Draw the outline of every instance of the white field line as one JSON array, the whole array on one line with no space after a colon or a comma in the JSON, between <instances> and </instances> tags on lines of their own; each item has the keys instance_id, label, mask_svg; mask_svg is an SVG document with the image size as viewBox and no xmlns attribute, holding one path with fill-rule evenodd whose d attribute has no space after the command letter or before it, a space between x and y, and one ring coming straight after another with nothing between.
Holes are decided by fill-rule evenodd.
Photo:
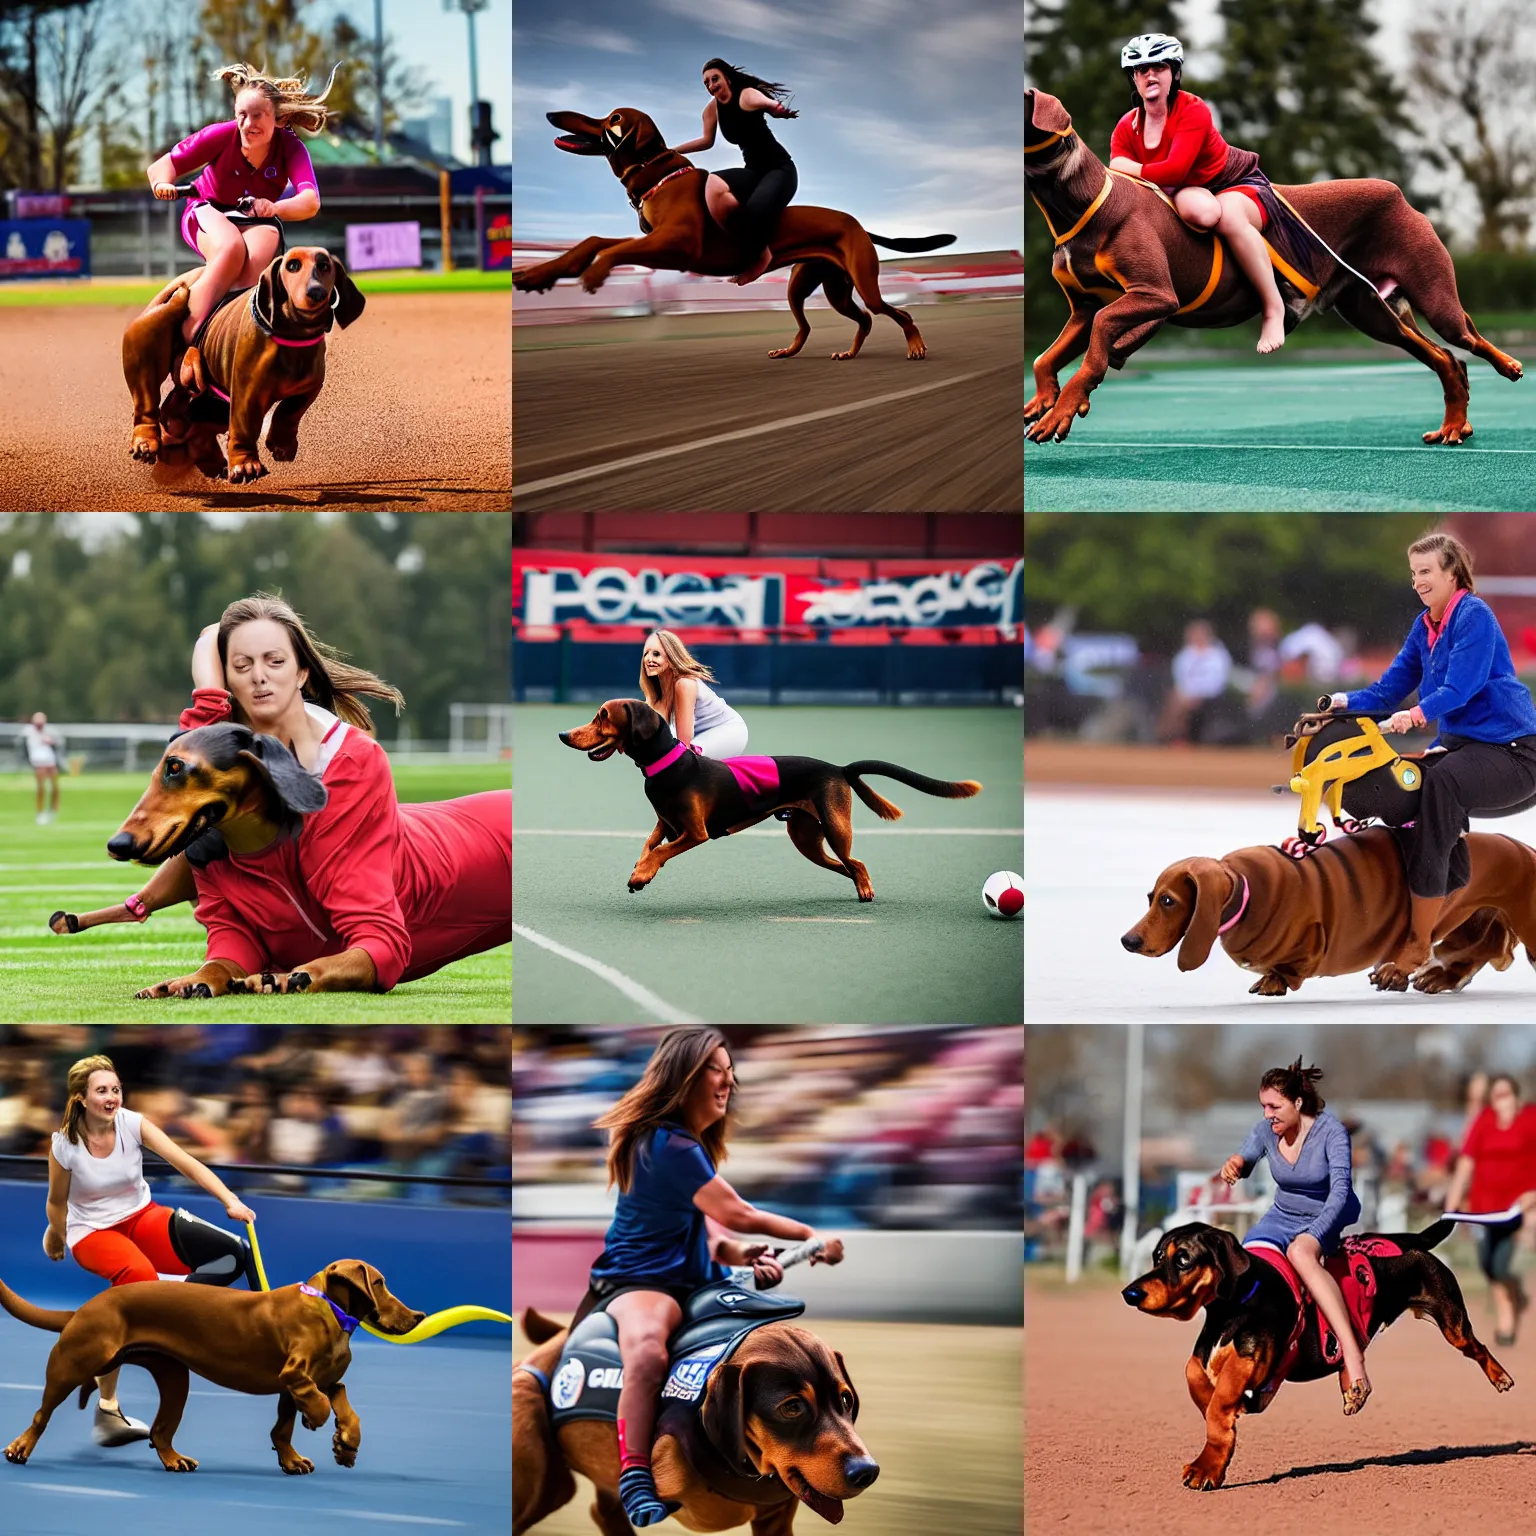
<instances>
[{"instance_id":1,"label":"white field line","mask_svg":"<svg viewBox=\"0 0 1536 1536\"><path fill-rule=\"evenodd\" d=\"M526 496L654 462L825 420L910 398L1015 367L1012 363L966 373L836 406L783 418L750 427L697 438L689 442L637 454L524 483L514 483L514 495Z\"/></svg>"},{"instance_id":2,"label":"white field line","mask_svg":"<svg viewBox=\"0 0 1536 1536\"><path fill-rule=\"evenodd\" d=\"M855 826L854 835L860 838L880 835L923 836L1023 837L1023 828L961 828L871 827ZM514 835L565 837L601 837L645 840L652 828L631 831L613 830L521 828L514 827ZM781 835L776 828L740 832L734 837L776 837Z\"/></svg>"},{"instance_id":3,"label":"white field line","mask_svg":"<svg viewBox=\"0 0 1536 1536\"><path fill-rule=\"evenodd\" d=\"M1394 453L1437 454L1442 460L1449 449L1426 444L1393 446L1277 444L1267 443L1234 443L1109 440L1089 439L1084 437L1082 446L1166 451L1201 450L1228 452L1296 452L1333 454L1340 453ZM1462 457L1496 455L1536 457L1536 449L1476 447ZM1042 468L1038 456L1033 468L1038 473Z\"/></svg>"},{"instance_id":4,"label":"white field line","mask_svg":"<svg viewBox=\"0 0 1536 1536\"><path fill-rule=\"evenodd\" d=\"M514 920L513 932L558 956L582 967L614 987L638 1007L664 1023L676 1025L694 1025L702 1021L665 1001L636 981L613 967L561 944Z\"/></svg>"},{"instance_id":5,"label":"white field line","mask_svg":"<svg viewBox=\"0 0 1536 1536\"><path fill-rule=\"evenodd\" d=\"M87 870L103 873L109 866L103 859L95 859L87 861L61 862L18 862L14 863L0 862L0 874L18 873L28 873L36 871Z\"/></svg>"}]
</instances>

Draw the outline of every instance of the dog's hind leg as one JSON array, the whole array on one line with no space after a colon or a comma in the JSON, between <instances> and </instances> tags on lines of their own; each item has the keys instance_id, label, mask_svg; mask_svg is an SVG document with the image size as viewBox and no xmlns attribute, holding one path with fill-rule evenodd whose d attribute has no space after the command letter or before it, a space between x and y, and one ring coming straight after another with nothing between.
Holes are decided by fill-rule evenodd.
<instances>
[{"instance_id":1,"label":"dog's hind leg","mask_svg":"<svg viewBox=\"0 0 1536 1536\"><path fill-rule=\"evenodd\" d=\"M527 1372L517 1371L513 1375L513 1441L514 1445L512 1533L519 1536L575 1497L576 1482L556 1442L541 1388Z\"/></svg>"},{"instance_id":2,"label":"dog's hind leg","mask_svg":"<svg viewBox=\"0 0 1536 1536\"><path fill-rule=\"evenodd\" d=\"M53 1413L73 1391L104 1371L111 1358L91 1360L77 1346L61 1340L54 1347L49 1356L42 1401L29 1428L5 1447L5 1459L16 1464L25 1464L47 1426ZM100 1370L91 1369L92 1365L100 1366Z\"/></svg>"},{"instance_id":3,"label":"dog's hind leg","mask_svg":"<svg viewBox=\"0 0 1536 1536\"><path fill-rule=\"evenodd\" d=\"M847 874L854 880L859 901L872 902L874 893L865 865L852 856L851 793L846 780L835 780L827 785L818 802L823 833L827 843Z\"/></svg>"},{"instance_id":4,"label":"dog's hind leg","mask_svg":"<svg viewBox=\"0 0 1536 1536\"><path fill-rule=\"evenodd\" d=\"M786 824L791 841L804 857L819 867L840 873L856 881L855 874L842 862L827 855L823 844L823 831L820 822L807 812L796 810L790 816Z\"/></svg>"},{"instance_id":5,"label":"dog's hind leg","mask_svg":"<svg viewBox=\"0 0 1536 1536\"><path fill-rule=\"evenodd\" d=\"M589 1509L592 1519L604 1536L632 1536L632 1528L623 1512L623 1507L616 1493L597 1487L595 1501ZM794 1508L792 1500L789 1507Z\"/></svg>"},{"instance_id":6,"label":"dog's hind leg","mask_svg":"<svg viewBox=\"0 0 1536 1536\"><path fill-rule=\"evenodd\" d=\"M910 314L891 305L883 298L879 286L879 260L873 244L861 227L856 225L839 241L845 258L844 265L859 297L870 312L880 314L895 321L901 328L907 341L908 360L922 360L926 355L926 346Z\"/></svg>"},{"instance_id":7,"label":"dog's hind leg","mask_svg":"<svg viewBox=\"0 0 1536 1536\"><path fill-rule=\"evenodd\" d=\"M792 269L787 291L787 298L791 313L797 324L797 334L789 346L769 350L768 356L773 359L793 357L798 354L810 336L811 327L805 313L804 304L826 280L828 272L833 269L830 263L818 260L797 263Z\"/></svg>"},{"instance_id":8,"label":"dog's hind leg","mask_svg":"<svg viewBox=\"0 0 1536 1536\"><path fill-rule=\"evenodd\" d=\"M1499 971L1507 969L1513 958L1517 938L1500 912L1492 908L1481 908L1435 944L1431 962L1413 975L1411 984L1415 990L1426 993L1458 992L1487 964Z\"/></svg>"},{"instance_id":9,"label":"dog's hind leg","mask_svg":"<svg viewBox=\"0 0 1536 1536\"><path fill-rule=\"evenodd\" d=\"M854 301L853 285L847 273L832 266L823 279L823 289L829 303L837 312L854 321L858 328L848 351L831 353L833 360L851 360L857 356L872 329L872 317Z\"/></svg>"},{"instance_id":10,"label":"dog's hind leg","mask_svg":"<svg viewBox=\"0 0 1536 1536\"><path fill-rule=\"evenodd\" d=\"M169 1356L154 1354L135 1357L132 1363L142 1365L153 1377L159 1392L159 1405L150 1430L150 1443L167 1471L182 1473L196 1471L198 1464L196 1460L176 1451L173 1445L173 1436L181 1421L189 1391L189 1373L185 1364Z\"/></svg>"},{"instance_id":11,"label":"dog's hind leg","mask_svg":"<svg viewBox=\"0 0 1536 1536\"><path fill-rule=\"evenodd\" d=\"M277 1417L270 1435L271 1442L283 1472L289 1475L305 1475L314 1472L314 1463L296 1451L292 1445L292 1434L297 1415L297 1406L291 1393L285 1390L279 1396Z\"/></svg>"},{"instance_id":12,"label":"dog's hind leg","mask_svg":"<svg viewBox=\"0 0 1536 1536\"><path fill-rule=\"evenodd\" d=\"M1417 1316L1434 1321L1449 1344L1480 1367L1496 1390L1504 1393L1514 1384L1512 1377L1477 1338L1473 1331L1459 1284L1454 1274L1447 1266L1426 1253L1412 1253L1397 1261L1411 1260L1420 1284L1406 1306Z\"/></svg>"}]
</instances>

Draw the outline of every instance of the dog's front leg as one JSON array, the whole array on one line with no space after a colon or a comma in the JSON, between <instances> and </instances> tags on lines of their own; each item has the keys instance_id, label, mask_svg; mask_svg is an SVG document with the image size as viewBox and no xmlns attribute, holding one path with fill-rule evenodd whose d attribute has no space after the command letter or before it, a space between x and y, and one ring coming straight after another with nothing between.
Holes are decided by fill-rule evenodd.
<instances>
[{"instance_id":1,"label":"dog's front leg","mask_svg":"<svg viewBox=\"0 0 1536 1536\"><path fill-rule=\"evenodd\" d=\"M270 398L259 378L238 384L232 391L228 445L228 478L231 485L252 482L268 473L259 456L258 441Z\"/></svg>"},{"instance_id":2,"label":"dog's front leg","mask_svg":"<svg viewBox=\"0 0 1536 1536\"><path fill-rule=\"evenodd\" d=\"M343 1383L338 1382L330 1388L328 1393L336 1420L336 1426L332 1444L334 1457L338 1465L349 1468L354 1466L361 1441L361 1427L359 1418L351 1406Z\"/></svg>"},{"instance_id":3,"label":"dog's front leg","mask_svg":"<svg viewBox=\"0 0 1536 1536\"><path fill-rule=\"evenodd\" d=\"M229 985L230 992L245 994L286 994L310 991L371 991L377 987L377 972L372 956L364 949L352 948L336 956L323 957L288 972L266 971L232 979Z\"/></svg>"},{"instance_id":4,"label":"dog's front leg","mask_svg":"<svg viewBox=\"0 0 1536 1536\"><path fill-rule=\"evenodd\" d=\"M314 1463L296 1451L292 1445L292 1433L297 1414L297 1406L291 1393L284 1389L279 1398L277 1419L271 1432L271 1442L279 1460L281 1470L288 1475L306 1475L314 1471Z\"/></svg>"},{"instance_id":5,"label":"dog's front leg","mask_svg":"<svg viewBox=\"0 0 1536 1536\"><path fill-rule=\"evenodd\" d=\"M1213 1491L1222 1485L1236 1445L1236 1420L1244 1410L1244 1393L1251 1386L1258 1386L1261 1378L1260 1363L1230 1350L1221 1361L1205 1411L1207 1442L1200 1455L1183 1469L1183 1484L1197 1491ZM1211 1362L1215 1365L1221 1354L1219 1350Z\"/></svg>"},{"instance_id":6,"label":"dog's front leg","mask_svg":"<svg viewBox=\"0 0 1536 1536\"><path fill-rule=\"evenodd\" d=\"M136 1000L175 998L190 999L203 999L221 996L233 990L232 981L240 975L240 968L224 960L209 960L195 972L189 975L170 979L139 991L135 995Z\"/></svg>"},{"instance_id":7,"label":"dog's front leg","mask_svg":"<svg viewBox=\"0 0 1536 1536\"><path fill-rule=\"evenodd\" d=\"M1079 307L1074 300L1069 318L1059 335L1035 361L1033 368L1035 394L1024 406L1024 419L1026 423L1034 422L1052 408L1059 396L1059 369L1082 354L1089 344L1094 310Z\"/></svg>"},{"instance_id":8,"label":"dog's front leg","mask_svg":"<svg viewBox=\"0 0 1536 1536\"><path fill-rule=\"evenodd\" d=\"M331 1415L331 1402L315 1383L311 1374L312 1362L305 1356L293 1354L286 1361L279 1378L283 1391L290 1395L300 1413L305 1429L319 1430Z\"/></svg>"},{"instance_id":9,"label":"dog's front leg","mask_svg":"<svg viewBox=\"0 0 1536 1536\"><path fill-rule=\"evenodd\" d=\"M644 889L655 877L666 862L676 856L708 841L708 836L684 830L675 840L656 846L648 842L628 881L628 890L633 893Z\"/></svg>"},{"instance_id":10,"label":"dog's front leg","mask_svg":"<svg viewBox=\"0 0 1536 1536\"><path fill-rule=\"evenodd\" d=\"M582 274L579 282L587 293L595 293L607 279L616 264L629 263L658 266L670 270L692 270L702 259L702 226L692 229L670 225L646 235L612 245L598 254Z\"/></svg>"},{"instance_id":11,"label":"dog's front leg","mask_svg":"<svg viewBox=\"0 0 1536 1536\"><path fill-rule=\"evenodd\" d=\"M624 242L614 237L588 237L570 250L555 258L515 270L512 275L513 286L518 291L541 292L553 287L559 279L579 276L598 253L607 247Z\"/></svg>"}]
</instances>

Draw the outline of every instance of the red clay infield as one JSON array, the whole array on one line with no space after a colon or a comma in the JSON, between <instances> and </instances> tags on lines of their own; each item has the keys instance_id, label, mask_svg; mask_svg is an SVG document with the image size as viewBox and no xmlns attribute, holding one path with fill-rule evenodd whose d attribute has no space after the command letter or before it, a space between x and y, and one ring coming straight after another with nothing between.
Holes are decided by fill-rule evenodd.
<instances>
[{"instance_id":1,"label":"red clay infield","mask_svg":"<svg viewBox=\"0 0 1536 1536\"><path fill-rule=\"evenodd\" d=\"M375 294L358 322L328 338L325 387L300 428L298 458L280 465L262 450L269 475L246 487L206 479L194 468L176 473L134 463L127 453L133 416L121 364L121 332L140 306L0 307L0 510L160 510L334 508L386 510L506 510L511 500L511 306L505 293Z\"/></svg>"},{"instance_id":2,"label":"red clay infield","mask_svg":"<svg viewBox=\"0 0 1536 1536\"><path fill-rule=\"evenodd\" d=\"M1069 1290L1057 1278L1027 1283L1025 1368L1026 1532L1116 1536L1176 1531L1182 1536L1226 1536L1255 1529L1348 1531L1363 1536L1449 1536L1481 1529L1499 1533L1532 1530L1531 1491L1536 1484L1536 1460L1528 1454L1536 1428L1536 1335L1510 1348L1492 1346L1492 1322L1480 1277L1459 1271L1477 1332L1516 1379L1510 1393L1497 1394L1477 1367L1451 1349L1432 1324L1406 1316L1376 1338L1367 1357L1375 1391L1363 1414L1346 1420L1334 1381L1286 1384L1263 1416L1239 1419L1237 1449L1222 1490L1198 1494L1181 1486L1181 1470L1204 1445L1203 1420L1188 1397L1182 1372L1201 1325L1144 1317L1123 1304L1113 1283L1095 1278Z\"/></svg>"}]
</instances>

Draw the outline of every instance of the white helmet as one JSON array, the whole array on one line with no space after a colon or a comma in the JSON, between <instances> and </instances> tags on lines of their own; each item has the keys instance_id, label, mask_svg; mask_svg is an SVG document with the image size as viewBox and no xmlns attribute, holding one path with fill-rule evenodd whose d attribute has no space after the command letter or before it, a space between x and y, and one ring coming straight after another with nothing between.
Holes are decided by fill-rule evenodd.
<instances>
[{"instance_id":1,"label":"white helmet","mask_svg":"<svg viewBox=\"0 0 1536 1536\"><path fill-rule=\"evenodd\" d=\"M1153 33L1135 37L1124 46L1121 53L1121 69L1129 70L1142 66L1159 64L1182 65L1184 58L1182 46L1178 38L1167 34Z\"/></svg>"}]
</instances>

